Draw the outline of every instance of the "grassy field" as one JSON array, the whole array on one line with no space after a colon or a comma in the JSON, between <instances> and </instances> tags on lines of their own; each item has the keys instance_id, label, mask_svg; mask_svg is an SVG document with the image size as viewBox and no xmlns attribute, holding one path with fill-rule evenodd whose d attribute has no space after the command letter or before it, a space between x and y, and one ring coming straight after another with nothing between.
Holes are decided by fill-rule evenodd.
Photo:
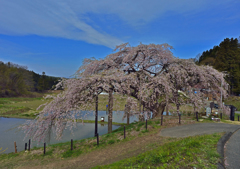
<instances>
[{"instance_id":1,"label":"grassy field","mask_svg":"<svg viewBox=\"0 0 240 169\"><path fill-rule=\"evenodd\" d=\"M48 99L46 100L42 98L44 97L30 98L26 98L21 97L17 98L0 98L0 116L5 117L27 118L35 118L38 113L43 109L43 107L38 111L36 110L40 105L52 100L53 99ZM106 106L108 103L108 96L106 95L99 95L98 108L99 111L104 111L106 110ZM119 95L115 95L117 102L113 107L113 111L116 111L116 104L120 105L120 110L124 110L126 102L126 99L121 99ZM61 91L48 91L50 92L44 94L43 96L46 96L47 94L55 96ZM91 105L88 110L95 110L95 105Z\"/></svg>"},{"instance_id":2,"label":"grassy field","mask_svg":"<svg viewBox=\"0 0 240 169\"><path fill-rule=\"evenodd\" d=\"M14 98L0 98L0 116L5 117L26 118L35 118L38 113L43 109L43 107L38 111L36 110L40 105L52 100L53 99L49 99L45 100L42 98L48 94L56 96L57 94L61 92L62 91L48 91L48 92L44 94L43 93L41 97L31 98L22 97ZM126 102L126 97L122 98L118 95L113 95L116 99L113 106L113 111L118 111L116 110L124 111ZM99 111L106 111L106 106L108 103L108 96L106 95L99 95L98 108ZM185 105L180 107L180 111L186 114L192 113L193 111L193 107L189 105ZM94 105L90 106L88 110L95 110L95 105L93 104ZM118 110L116 105L120 107ZM176 106L172 105L172 106L176 108ZM169 110L171 112L175 110Z\"/></svg>"},{"instance_id":3,"label":"grassy field","mask_svg":"<svg viewBox=\"0 0 240 169\"><path fill-rule=\"evenodd\" d=\"M223 102L227 105L232 105L236 107L239 112L240 110L240 97L235 96L231 96L233 97L230 97L226 100Z\"/></svg>"},{"instance_id":4,"label":"grassy field","mask_svg":"<svg viewBox=\"0 0 240 169\"><path fill-rule=\"evenodd\" d=\"M5 117L25 118L29 118L32 119L36 117L39 112L43 109L43 106L40 110L36 110L40 105L52 100L53 99L48 99L46 100L42 98L48 94L55 96L61 92L62 91L47 91L46 93L42 94L38 94L39 97L33 98L20 97L16 98L0 98L0 116ZM122 98L118 95L113 95L116 99L113 106L113 111L118 111L116 110L124 111L126 102L126 97ZM104 111L106 110L106 106L108 103L108 96L106 95L99 95L99 99L98 110L100 111ZM227 99L229 100L225 100L225 104L229 104L233 105L238 108L239 111L240 109L240 101L239 97L231 97ZM193 115L193 106L189 105L182 105L184 106L180 106L180 112L185 115ZM88 110L95 110L95 104L91 105ZM206 113L204 108L199 112L202 116ZM175 109L173 110L169 110L169 112L171 112L176 111L176 107L177 106L173 105L171 106ZM118 104L119 108L118 110L116 105ZM213 109L213 112L218 110ZM92 122L94 121L90 121L88 122Z\"/></svg>"},{"instance_id":5,"label":"grassy field","mask_svg":"<svg viewBox=\"0 0 240 169\"><path fill-rule=\"evenodd\" d=\"M127 168L148 168L148 166L152 166L151 168L159 167L170 168L174 168L177 166L180 168L186 168L186 166L201 168L216 168L219 156L216 150L216 144L223 133L218 134L190 137L185 139L173 138L168 138L157 136L161 129L178 125L178 117L174 116L164 117L163 126L161 127L159 119L152 119L148 121L148 129L146 130L145 122L137 122L126 126L126 139L124 139L124 128L121 127L111 133L100 136L98 145L95 137L81 140L74 140L72 152L70 148L71 143L69 142L61 143L47 146L45 156L43 153L43 148L34 148L29 152L23 152L4 154L0 155L0 168L42 168L40 167L47 168L76 168L77 163L84 168L90 168L95 166L97 168L122 168L123 166ZM183 116L181 124L192 124L197 122L193 117Z\"/></svg>"}]
</instances>

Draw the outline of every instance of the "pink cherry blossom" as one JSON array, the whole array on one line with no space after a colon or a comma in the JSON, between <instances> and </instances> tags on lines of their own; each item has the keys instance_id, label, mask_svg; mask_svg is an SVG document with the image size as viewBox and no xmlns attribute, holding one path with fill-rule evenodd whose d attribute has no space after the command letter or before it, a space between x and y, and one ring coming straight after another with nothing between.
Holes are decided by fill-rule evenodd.
<instances>
[{"instance_id":1,"label":"pink cherry blossom","mask_svg":"<svg viewBox=\"0 0 240 169\"><path fill-rule=\"evenodd\" d=\"M196 107L196 111L201 109L204 105L206 100L205 95L201 90L195 93L196 85L201 87L201 89L209 89L211 94L220 102L218 95L222 90L223 97L226 98L227 94L228 85L225 81L222 73L209 66L197 66L193 61L186 59L180 59L173 56L171 51L173 47L167 44L163 44L157 45L153 44L145 45L141 43L137 47L132 47L127 43L115 47L116 52L107 56L103 59L88 58L83 61L82 65L75 74L75 78L71 79L62 79L56 87L64 86L64 91L56 96L53 101L47 103L35 120L29 121L21 127L25 132L27 136L31 136L35 140L41 141L45 138L48 131L51 126L56 127L56 135L59 140L61 138L63 130L68 126L71 130L76 124L76 116L80 110L86 110L90 105L95 104L96 95L102 92L113 93L123 96L127 96L127 106L130 110L130 115L138 115L142 114L138 104L143 105L146 112L153 112L154 118L162 115L167 103L173 103L178 106L177 114L179 111L179 106L186 104L192 104ZM121 110L113 94L109 101L113 98L114 105L119 110ZM224 112L228 113L227 108L223 107ZM112 120L112 114L108 117Z\"/></svg>"}]
</instances>

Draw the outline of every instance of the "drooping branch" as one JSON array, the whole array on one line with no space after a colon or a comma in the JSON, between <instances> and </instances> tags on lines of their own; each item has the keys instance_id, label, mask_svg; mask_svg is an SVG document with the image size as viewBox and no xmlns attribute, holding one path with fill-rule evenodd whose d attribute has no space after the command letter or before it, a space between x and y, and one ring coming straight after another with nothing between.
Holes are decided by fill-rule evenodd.
<instances>
[{"instance_id":1,"label":"drooping branch","mask_svg":"<svg viewBox=\"0 0 240 169\"><path fill-rule=\"evenodd\" d=\"M44 109L40 112L38 117L34 120L26 124L23 128L29 136L34 136L34 138L43 139L46 132L44 132L49 126L49 124L53 124L56 128L56 134L59 138L66 126L72 128L76 123L76 116L79 110L85 110L93 103L96 96L96 91L99 95L102 91L110 93L115 92L121 95L127 95L132 115L141 113L138 105L139 103L149 110L153 112L153 117L158 117L162 114L166 105L172 103L182 105L188 102L193 103L196 107L200 107L203 103L204 99L204 95L202 92L194 93L196 86L201 86L201 88L209 88L211 93L215 95L220 91L223 93L223 97L227 98L227 84L223 79L221 73L211 67L205 66L197 66L194 63L184 59L178 59L173 56L171 51L172 47L167 44L156 45L152 44L147 45L141 44L135 47L127 46L128 42L116 47L115 51L120 50L117 52L106 56L106 58L98 60L94 58L89 59L85 59L82 65L76 73L76 79L66 79L61 82L65 89L63 93L56 96L54 100L45 105ZM38 127L35 132L34 127ZM223 85L221 86L223 80Z\"/></svg>"}]
</instances>

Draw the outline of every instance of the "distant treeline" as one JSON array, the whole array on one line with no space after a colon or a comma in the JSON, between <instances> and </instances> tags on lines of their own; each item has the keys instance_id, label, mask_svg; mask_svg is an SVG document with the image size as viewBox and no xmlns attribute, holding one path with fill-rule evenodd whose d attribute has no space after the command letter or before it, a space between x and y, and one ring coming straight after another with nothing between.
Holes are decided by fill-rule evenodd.
<instances>
[{"instance_id":1,"label":"distant treeline","mask_svg":"<svg viewBox=\"0 0 240 169\"><path fill-rule=\"evenodd\" d=\"M45 75L45 71L40 75L32 71L27 70L27 66L21 66L17 64L14 64L9 62L4 64L4 62L0 61L0 97L10 97L23 96L27 96L32 95L32 92L42 92L46 90L50 90L54 88L60 78L58 77L54 77Z\"/></svg>"},{"instance_id":2,"label":"distant treeline","mask_svg":"<svg viewBox=\"0 0 240 169\"><path fill-rule=\"evenodd\" d=\"M237 38L233 39L225 38L218 46L214 46L213 49L208 50L203 52L203 53L198 55L195 59L195 63L199 65L207 65L212 66L216 69L226 74L225 78L228 83L230 84L230 88L231 94L235 95L239 95L240 93L240 44L239 40Z\"/></svg>"}]
</instances>

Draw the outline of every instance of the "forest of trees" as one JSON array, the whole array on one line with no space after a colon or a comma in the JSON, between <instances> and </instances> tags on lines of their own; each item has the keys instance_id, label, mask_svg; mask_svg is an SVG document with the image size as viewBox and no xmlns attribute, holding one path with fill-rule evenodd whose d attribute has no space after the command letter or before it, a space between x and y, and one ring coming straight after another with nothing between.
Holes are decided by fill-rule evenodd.
<instances>
[{"instance_id":1,"label":"forest of trees","mask_svg":"<svg viewBox=\"0 0 240 169\"><path fill-rule=\"evenodd\" d=\"M27 67L12 63L8 62L4 64L4 62L0 61L0 97L9 97L26 96L30 96L32 92L44 92L42 91L53 89L54 85L58 84L59 77L53 77L45 75L45 72L42 72L42 76L32 71L27 70Z\"/></svg>"},{"instance_id":2,"label":"forest of trees","mask_svg":"<svg viewBox=\"0 0 240 169\"><path fill-rule=\"evenodd\" d=\"M203 52L200 56L200 53L195 59L195 63L198 65L207 65L212 66L216 69L222 72L226 73L225 80L229 83L230 87L230 90L231 94L235 95L239 95L240 93L240 36L239 39L235 38L235 39L231 38L231 39L227 38L222 41L218 46L214 46L213 49L208 50Z\"/></svg>"}]
</instances>

